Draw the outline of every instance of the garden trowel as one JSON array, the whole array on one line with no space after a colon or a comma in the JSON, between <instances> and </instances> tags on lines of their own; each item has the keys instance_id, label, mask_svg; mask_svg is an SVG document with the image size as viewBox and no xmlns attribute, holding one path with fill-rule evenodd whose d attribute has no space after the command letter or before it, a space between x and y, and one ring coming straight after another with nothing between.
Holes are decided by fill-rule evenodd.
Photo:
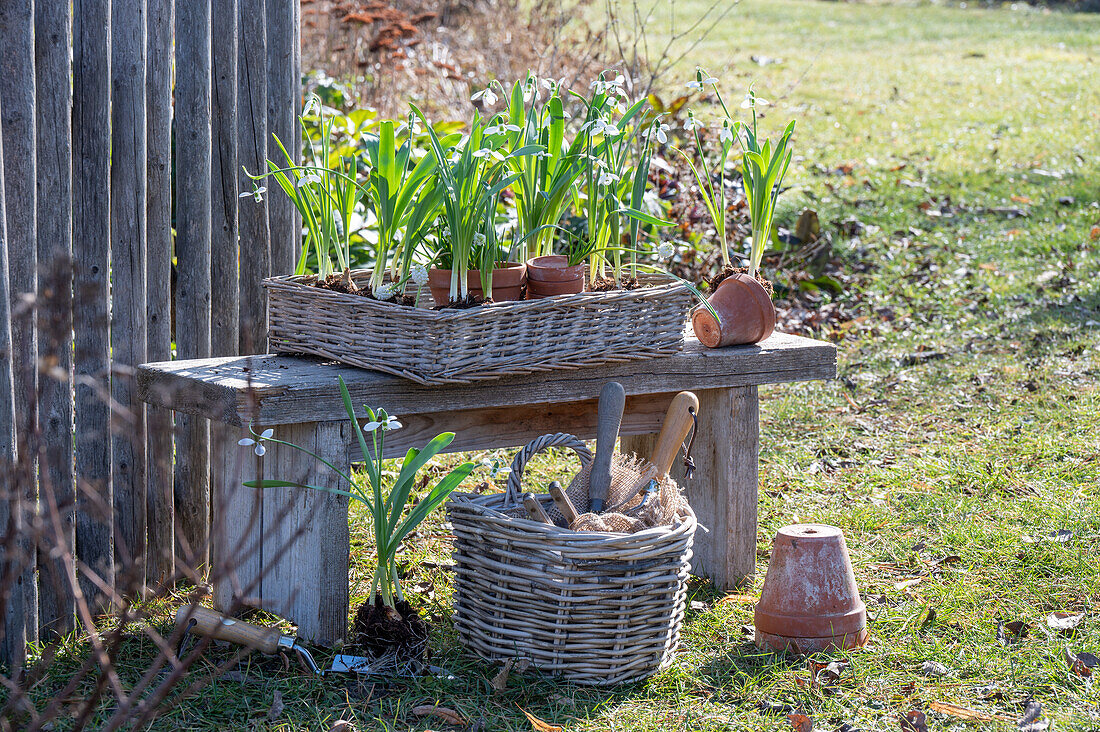
<instances>
[{"instance_id":1,"label":"garden trowel","mask_svg":"<svg viewBox=\"0 0 1100 732\"><path fill-rule=\"evenodd\" d=\"M612 381L605 384L601 390L598 402L596 448L589 479L589 512L599 513L603 510L611 483L611 461L619 431L625 406L625 390L620 383Z\"/></svg>"},{"instance_id":2,"label":"garden trowel","mask_svg":"<svg viewBox=\"0 0 1100 732\"><path fill-rule=\"evenodd\" d=\"M319 668L309 651L293 636L284 635L276 628L261 626L225 616L215 611L196 605L181 607L176 614L176 624L185 628L184 638L190 632L254 649L268 655L273 655L283 651L295 653L301 662L312 672L319 675L331 672L350 673L371 673L370 660L364 657L341 654L335 656L330 667L324 671Z\"/></svg>"}]
</instances>

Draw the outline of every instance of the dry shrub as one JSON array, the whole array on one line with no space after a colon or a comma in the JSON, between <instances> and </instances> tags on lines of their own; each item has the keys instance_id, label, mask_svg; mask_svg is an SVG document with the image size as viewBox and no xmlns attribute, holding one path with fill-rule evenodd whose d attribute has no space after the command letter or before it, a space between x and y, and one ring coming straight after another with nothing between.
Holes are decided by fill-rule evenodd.
<instances>
[{"instance_id":1,"label":"dry shrub","mask_svg":"<svg viewBox=\"0 0 1100 732\"><path fill-rule=\"evenodd\" d=\"M599 24L588 24L587 18L600 16L592 0L456 0L436 4L424 0L317 0L303 3L302 38L303 69L322 69L334 77L354 79L355 104L373 107L389 117L406 114L408 99L439 113L468 109L470 94L491 79L510 80L522 78L528 70L574 83L593 77L601 68L606 36Z\"/></svg>"},{"instance_id":2,"label":"dry shrub","mask_svg":"<svg viewBox=\"0 0 1100 732\"><path fill-rule=\"evenodd\" d=\"M737 2L714 0L684 24L677 25L676 0L461 0L433 3L423 0L303 0L302 45L304 69L325 71L333 77L354 79L354 104L376 108L386 117L406 114L409 99L434 111L453 112L467 109L470 94L494 78L506 83L523 77L529 69L540 76L563 79L569 87L584 88L602 70L615 69L626 74L628 91L637 98L661 89L714 27L731 13Z\"/></svg>"}]
</instances>

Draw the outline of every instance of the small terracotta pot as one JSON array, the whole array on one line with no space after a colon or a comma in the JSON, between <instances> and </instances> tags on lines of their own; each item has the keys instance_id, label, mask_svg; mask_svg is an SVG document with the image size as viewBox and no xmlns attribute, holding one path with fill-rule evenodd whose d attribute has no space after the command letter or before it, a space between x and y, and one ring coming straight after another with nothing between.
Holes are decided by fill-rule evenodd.
<instances>
[{"instance_id":1,"label":"small terracotta pot","mask_svg":"<svg viewBox=\"0 0 1100 732\"><path fill-rule=\"evenodd\" d=\"M528 286L527 299L538 299L566 294L577 294L583 291L585 283L584 279L585 263L569 266L567 258L563 255L546 255L532 258L527 261Z\"/></svg>"},{"instance_id":2,"label":"small terracotta pot","mask_svg":"<svg viewBox=\"0 0 1100 732\"><path fill-rule=\"evenodd\" d=\"M755 611L755 642L758 648L780 651L789 650L806 654L829 649L847 649L864 645L868 636L865 606L859 595L849 554L841 530L831 526L815 524L800 524L781 528L774 539L769 567Z\"/></svg>"},{"instance_id":3,"label":"small terracotta pot","mask_svg":"<svg viewBox=\"0 0 1100 732\"><path fill-rule=\"evenodd\" d=\"M527 269L525 264L516 262L507 262L504 267L493 268L492 291L492 298L495 302L514 301L522 299L523 287L527 281ZM434 302L440 306L449 304L449 298L452 270L431 268L429 272L429 286ZM467 270L467 288L470 293L483 296L480 274L479 270Z\"/></svg>"},{"instance_id":4,"label":"small terracotta pot","mask_svg":"<svg viewBox=\"0 0 1100 732\"><path fill-rule=\"evenodd\" d=\"M754 278L742 273L736 273L725 278L707 301L719 316L718 320L702 305L696 306L692 318L692 324L696 336L705 346L713 348L742 344L757 343L769 337L774 330L776 315L770 296L763 286Z\"/></svg>"}]
</instances>

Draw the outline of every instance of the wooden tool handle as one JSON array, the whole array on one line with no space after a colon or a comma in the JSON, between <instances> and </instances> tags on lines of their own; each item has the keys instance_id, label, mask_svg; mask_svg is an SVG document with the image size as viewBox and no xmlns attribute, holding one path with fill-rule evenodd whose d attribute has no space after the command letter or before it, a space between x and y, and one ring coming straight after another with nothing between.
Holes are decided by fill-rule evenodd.
<instances>
[{"instance_id":1,"label":"wooden tool handle","mask_svg":"<svg viewBox=\"0 0 1100 732\"><path fill-rule=\"evenodd\" d=\"M219 613L201 606L183 606L177 611L176 618L177 625L185 624L192 620L196 621L191 631L200 635L208 636L258 650L269 655L277 652L282 634L278 629L251 624L240 620L226 617Z\"/></svg>"},{"instance_id":2,"label":"wooden tool handle","mask_svg":"<svg viewBox=\"0 0 1100 732\"><path fill-rule=\"evenodd\" d=\"M577 510L559 482L555 481L549 485L548 490L557 508L562 514L569 526L575 521L578 516Z\"/></svg>"},{"instance_id":3,"label":"wooden tool handle","mask_svg":"<svg viewBox=\"0 0 1100 732\"><path fill-rule=\"evenodd\" d=\"M610 488L611 478L610 465L620 427L625 404L625 390L620 383L612 381L605 384L601 390L598 402L598 414L596 452L590 473L589 492L592 512L599 512L602 508Z\"/></svg>"},{"instance_id":4,"label":"wooden tool handle","mask_svg":"<svg viewBox=\"0 0 1100 732\"><path fill-rule=\"evenodd\" d=\"M534 521L553 525L553 523L545 512L538 500L530 492L522 494L522 502L528 513L530 519Z\"/></svg>"},{"instance_id":5,"label":"wooden tool handle","mask_svg":"<svg viewBox=\"0 0 1100 732\"><path fill-rule=\"evenodd\" d=\"M698 398L692 392L684 391L677 394L672 401L668 410L650 460L657 469L659 479L668 473L693 423L689 408L697 414L699 406Z\"/></svg>"}]
</instances>

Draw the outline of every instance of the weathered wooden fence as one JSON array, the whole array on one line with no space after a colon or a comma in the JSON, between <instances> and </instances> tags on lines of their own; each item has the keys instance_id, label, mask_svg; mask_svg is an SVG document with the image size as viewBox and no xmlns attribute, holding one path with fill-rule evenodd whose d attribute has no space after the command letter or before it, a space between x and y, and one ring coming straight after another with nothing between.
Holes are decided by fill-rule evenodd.
<instances>
[{"instance_id":1,"label":"weathered wooden fence","mask_svg":"<svg viewBox=\"0 0 1100 732\"><path fill-rule=\"evenodd\" d=\"M241 169L262 170L265 157L277 158L272 132L297 150L300 98L299 1L275 0L1 0L0 13L0 449L0 545L8 594L0 599L0 659L20 660L26 642L73 629L77 604L69 572L76 572L81 593L101 606L114 590L123 595L174 577L174 561L196 570L208 561L210 434L206 421L146 408L135 399L132 368L141 362L266 350L266 315L261 280L273 272L289 272L299 243L300 225L289 202L275 197L262 203L238 195L253 188ZM52 542L72 550L77 566L26 533L24 523L48 503L59 509Z\"/></svg>"}]
</instances>

